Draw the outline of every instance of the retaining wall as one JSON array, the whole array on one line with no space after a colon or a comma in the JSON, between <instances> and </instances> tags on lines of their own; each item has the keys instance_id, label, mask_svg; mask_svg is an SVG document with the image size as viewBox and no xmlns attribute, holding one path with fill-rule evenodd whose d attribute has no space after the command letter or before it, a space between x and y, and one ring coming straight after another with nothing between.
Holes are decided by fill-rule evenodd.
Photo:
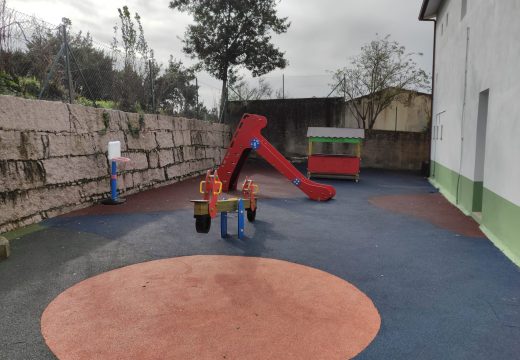
<instances>
[{"instance_id":1,"label":"retaining wall","mask_svg":"<svg viewBox=\"0 0 520 360\"><path fill-rule=\"evenodd\" d=\"M109 141L121 140L122 155L131 159L118 184L122 193L133 193L146 189L173 183L182 179L199 175L209 168L219 164L225 153L230 137L229 126L204 121L159 115L142 115L54 102L29 100L0 95L0 233L92 204L107 196L109 191L109 163L107 157L107 145Z\"/></svg>"}]
</instances>

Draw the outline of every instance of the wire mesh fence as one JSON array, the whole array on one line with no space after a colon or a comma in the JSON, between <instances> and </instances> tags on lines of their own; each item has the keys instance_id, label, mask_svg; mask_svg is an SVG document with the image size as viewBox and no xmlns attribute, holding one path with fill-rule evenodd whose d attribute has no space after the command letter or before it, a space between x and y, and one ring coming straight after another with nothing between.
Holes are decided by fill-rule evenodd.
<instances>
[{"instance_id":1,"label":"wire mesh fence","mask_svg":"<svg viewBox=\"0 0 520 360\"><path fill-rule=\"evenodd\" d=\"M315 75L288 75L282 74L278 76L265 76L257 78L241 78L229 87L228 94L229 101L240 100L290 99L301 98L321 98L333 96L343 96L341 89L331 74L326 73Z\"/></svg>"},{"instance_id":2,"label":"wire mesh fence","mask_svg":"<svg viewBox=\"0 0 520 360\"><path fill-rule=\"evenodd\" d=\"M108 44L96 41L87 33L73 30L67 18L61 25L52 24L9 8L0 7L0 94L14 95L29 98L64 101L128 111L189 115L204 118L212 115L199 100L197 82L194 72L172 59L164 68L153 57L153 52L149 51L143 56L116 44Z\"/></svg>"},{"instance_id":3,"label":"wire mesh fence","mask_svg":"<svg viewBox=\"0 0 520 360\"><path fill-rule=\"evenodd\" d=\"M158 64L151 51L143 55L114 44L108 44L94 40L89 34L73 28L68 20L64 18L62 24L53 24L0 5L0 94L20 96L28 98L60 101L128 111L181 115L213 120L217 119L221 95L220 86L213 81L199 81L194 71L184 66L182 62L171 59L167 65ZM334 86L331 73L320 75L296 76L279 75L256 78L240 78L228 87L228 100L250 100L336 96L330 91Z\"/></svg>"}]
</instances>

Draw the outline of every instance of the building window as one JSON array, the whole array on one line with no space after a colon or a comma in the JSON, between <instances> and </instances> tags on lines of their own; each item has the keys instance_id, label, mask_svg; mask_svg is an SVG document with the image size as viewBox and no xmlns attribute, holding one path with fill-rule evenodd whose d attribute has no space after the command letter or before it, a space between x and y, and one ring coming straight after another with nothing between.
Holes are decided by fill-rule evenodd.
<instances>
[{"instance_id":1,"label":"building window","mask_svg":"<svg viewBox=\"0 0 520 360\"><path fill-rule=\"evenodd\" d=\"M467 10L467 0L462 0L461 11L461 20L465 17Z\"/></svg>"}]
</instances>

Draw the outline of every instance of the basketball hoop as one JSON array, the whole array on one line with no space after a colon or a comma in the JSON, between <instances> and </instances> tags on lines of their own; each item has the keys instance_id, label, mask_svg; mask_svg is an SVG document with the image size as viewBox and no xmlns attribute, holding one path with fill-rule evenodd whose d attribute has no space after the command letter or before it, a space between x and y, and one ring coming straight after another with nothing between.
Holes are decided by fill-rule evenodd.
<instances>
[{"instance_id":1,"label":"basketball hoop","mask_svg":"<svg viewBox=\"0 0 520 360\"><path fill-rule=\"evenodd\" d=\"M102 203L108 205L116 205L124 203L126 199L122 199L118 197L117 183L117 171L118 163L121 164L122 170L123 172L126 171L126 164L131 161L129 158L121 156L121 148L120 141L111 141L108 145L108 159L110 163L111 172L110 181L110 198L103 200ZM125 180L123 175L123 192L126 192L126 185Z\"/></svg>"}]
</instances>

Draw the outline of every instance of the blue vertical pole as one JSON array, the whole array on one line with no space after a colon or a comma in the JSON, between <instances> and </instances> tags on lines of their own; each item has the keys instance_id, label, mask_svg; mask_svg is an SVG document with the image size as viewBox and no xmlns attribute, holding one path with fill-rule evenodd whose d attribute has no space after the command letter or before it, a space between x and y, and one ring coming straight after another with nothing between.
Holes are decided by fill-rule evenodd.
<instances>
[{"instance_id":1,"label":"blue vertical pole","mask_svg":"<svg viewBox=\"0 0 520 360\"><path fill-rule=\"evenodd\" d=\"M222 212L221 215L221 238L227 238L227 212Z\"/></svg>"},{"instance_id":2,"label":"blue vertical pole","mask_svg":"<svg viewBox=\"0 0 520 360\"><path fill-rule=\"evenodd\" d=\"M244 219L244 215L245 211L243 201L244 200L240 199L238 201L238 238L241 239L244 237L244 226L245 222Z\"/></svg>"},{"instance_id":3,"label":"blue vertical pole","mask_svg":"<svg viewBox=\"0 0 520 360\"><path fill-rule=\"evenodd\" d=\"M114 159L111 162L111 180L110 184L111 190L111 199L112 201L116 201L118 196L117 191L117 163Z\"/></svg>"}]
</instances>

